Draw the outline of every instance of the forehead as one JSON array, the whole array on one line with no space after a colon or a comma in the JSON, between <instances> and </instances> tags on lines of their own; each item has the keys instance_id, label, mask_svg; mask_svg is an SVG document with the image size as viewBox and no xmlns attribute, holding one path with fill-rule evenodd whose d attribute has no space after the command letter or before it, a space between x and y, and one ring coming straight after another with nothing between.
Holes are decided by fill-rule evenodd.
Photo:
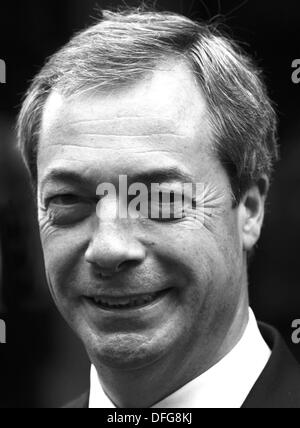
<instances>
[{"instance_id":1,"label":"forehead","mask_svg":"<svg viewBox=\"0 0 300 428\"><path fill-rule=\"evenodd\" d=\"M171 62L159 66L140 82L130 87L103 92L91 93L67 99L55 91L49 96L43 112L38 155L38 168L39 178L57 165L62 166L67 164L77 168L107 168L113 171L118 165L118 173L129 172L125 169L157 166L158 161L168 163L172 166L181 163L186 166L195 162L195 155L206 154L211 150L211 132L208 120L208 112L206 102L193 74L185 63Z\"/></svg>"}]
</instances>

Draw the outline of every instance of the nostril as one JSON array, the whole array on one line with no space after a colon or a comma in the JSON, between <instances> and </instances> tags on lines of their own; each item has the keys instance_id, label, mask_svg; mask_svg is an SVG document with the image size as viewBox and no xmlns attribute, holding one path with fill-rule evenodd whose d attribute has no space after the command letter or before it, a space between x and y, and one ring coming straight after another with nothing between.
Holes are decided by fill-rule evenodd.
<instances>
[{"instance_id":1,"label":"nostril","mask_svg":"<svg viewBox=\"0 0 300 428\"><path fill-rule=\"evenodd\" d=\"M126 269L129 269L137 266L141 263L139 261L135 260L125 260L118 265L116 269L116 272L120 272Z\"/></svg>"},{"instance_id":2,"label":"nostril","mask_svg":"<svg viewBox=\"0 0 300 428\"><path fill-rule=\"evenodd\" d=\"M113 276L113 272L105 272L101 271L98 273L102 276L100 277L107 278L111 277Z\"/></svg>"},{"instance_id":3,"label":"nostril","mask_svg":"<svg viewBox=\"0 0 300 428\"><path fill-rule=\"evenodd\" d=\"M113 268L108 268L102 267L99 265L94 265L94 268L97 276L99 276L102 278L109 278L116 274L132 267L134 267L138 265L139 264L135 261L130 261L128 260L121 263Z\"/></svg>"},{"instance_id":4,"label":"nostril","mask_svg":"<svg viewBox=\"0 0 300 428\"><path fill-rule=\"evenodd\" d=\"M99 278L110 278L118 271L114 270L116 271L111 270L103 269L98 266L93 266L94 275L98 277Z\"/></svg>"}]
</instances>

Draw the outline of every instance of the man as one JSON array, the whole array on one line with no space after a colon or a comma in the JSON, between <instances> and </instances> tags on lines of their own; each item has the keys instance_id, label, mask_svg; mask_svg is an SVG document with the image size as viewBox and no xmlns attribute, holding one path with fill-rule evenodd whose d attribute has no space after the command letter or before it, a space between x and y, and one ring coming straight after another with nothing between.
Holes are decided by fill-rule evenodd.
<instances>
[{"instance_id":1,"label":"man","mask_svg":"<svg viewBox=\"0 0 300 428\"><path fill-rule=\"evenodd\" d=\"M99 23L77 35L61 50L50 59L31 85L19 116L19 144L34 183L47 276L52 295L62 314L83 342L92 364L90 391L68 407L108 407L298 407L300 403L300 370L275 330L265 325L258 327L248 301L247 260L259 238L264 218L264 207L274 163L278 157L276 141L276 117L259 72L253 63L234 43L206 24L197 23L177 14L128 10L120 13L105 12ZM116 213L116 203L128 206L128 194L118 188L120 177L126 177L128 184L140 183L148 189L154 184L161 184L159 209L163 208L164 186L171 186L175 194L185 183L202 184L204 190L193 199L193 209L184 210L182 217L142 215L122 217ZM114 198L97 190L104 183L118 189Z\"/></svg>"}]
</instances>

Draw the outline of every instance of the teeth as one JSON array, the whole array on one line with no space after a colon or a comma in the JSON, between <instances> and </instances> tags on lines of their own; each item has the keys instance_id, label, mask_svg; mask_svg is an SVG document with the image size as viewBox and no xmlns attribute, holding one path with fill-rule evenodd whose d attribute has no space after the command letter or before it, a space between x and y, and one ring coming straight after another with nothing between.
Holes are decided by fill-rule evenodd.
<instances>
[{"instance_id":1,"label":"teeth","mask_svg":"<svg viewBox=\"0 0 300 428\"><path fill-rule=\"evenodd\" d=\"M131 298L123 297L125 298L118 298L100 297L94 298L95 303L104 307L115 309L126 308L137 307L142 306L146 304L148 304L155 300L158 294L159 293L155 293L151 294L142 296L138 296Z\"/></svg>"}]
</instances>

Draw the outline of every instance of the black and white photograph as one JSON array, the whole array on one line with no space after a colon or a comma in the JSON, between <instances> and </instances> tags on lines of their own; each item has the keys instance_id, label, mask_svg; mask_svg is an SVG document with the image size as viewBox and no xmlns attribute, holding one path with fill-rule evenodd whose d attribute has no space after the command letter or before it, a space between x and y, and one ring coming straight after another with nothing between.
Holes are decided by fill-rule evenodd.
<instances>
[{"instance_id":1,"label":"black and white photograph","mask_svg":"<svg viewBox=\"0 0 300 428\"><path fill-rule=\"evenodd\" d=\"M0 15L0 408L102 409L98 423L145 427L160 424L198 425L199 409L300 408L300 1L216 0L30 0L16 4L3 0Z\"/></svg>"}]
</instances>

